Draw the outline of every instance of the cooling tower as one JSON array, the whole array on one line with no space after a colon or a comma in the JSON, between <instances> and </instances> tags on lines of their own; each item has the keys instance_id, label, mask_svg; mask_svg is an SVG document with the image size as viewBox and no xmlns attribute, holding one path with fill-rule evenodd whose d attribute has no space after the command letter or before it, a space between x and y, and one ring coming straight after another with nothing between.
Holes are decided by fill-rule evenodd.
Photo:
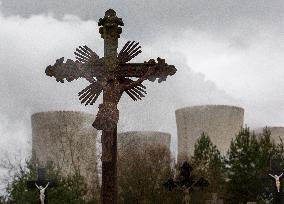
<instances>
[{"instance_id":1,"label":"cooling tower","mask_svg":"<svg viewBox=\"0 0 284 204\"><path fill-rule=\"evenodd\" d=\"M178 162L189 158L189 156L193 154L194 150L194 145L197 140L201 135L203 131L208 134L212 142L217 146L221 153L225 154L229 147L231 141L234 136L238 133L240 129L243 125L244 115L244 109L239 107L222 105L208 105L204 106L197 106L182 108L175 111L176 115L177 130L178 140Z\"/></svg>"},{"instance_id":2,"label":"cooling tower","mask_svg":"<svg viewBox=\"0 0 284 204\"><path fill-rule=\"evenodd\" d=\"M131 132L126 132L118 134L118 160L117 164L118 180L118 190L121 203L150 203L146 200L150 197L155 196L153 193L153 188L159 194L161 192L160 186L163 190L162 182L163 184L171 175L171 165L170 142L171 137L169 133L146 131L135 131Z\"/></svg>"},{"instance_id":3,"label":"cooling tower","mask_svg":"<svg viewBox=\"0 0 284 204\"><path fill-rule=\"evenodd\" d=\"M170 150L171 135L169 133L150 131L131 131L129 132L119 133L118 136L118 151L120 152L124 151L126 146L128 147L132 146L135 151L144 151L145 147L155 148L160 146L161 147L165 147L169 149Z\"/></svg>"},{"instance_id":4,"label":"cooling tower","mask_svg":"<svg viewBox=\"0 0 284 204\"><path fill-rule=\"evenodd\" d=\"M284 143L284 127L276 127L270 126L272 127L266 127L270 130L271 134L271 139L274 140L275 143L279 143L280 141L280 137ZM254 130L256 134L259 134L263 132L263 128L259 128Z\"/></svg>"},{"instance_id":5,"label":"cooling tower","mask_svg":"<svg viewBox=\"0 0 284 204\"><path fill-rule=\"evenodd\" d=\"M53 112L42 112L33 114L31 118L32 126L32 148L33 154L43 166L46 162L51 161L61 169L61 173L66 176L67 175L74 172L76 169L80 170L81 175L87 179L89 189L97 189L98 185L97 163L96 144L97 131L92 126L94 119L94 115L79 112L69 111L55 111Z\"/></svg>"},{"instance_id":6,"label":"cooling tower","mask_svg":"<svg viewBox=\"0 0 284 204\"><path fill-rule=\"evenodd\" d=\"M171 136L169 133L150 131L132 131L128 132L120 133L118 135L118 157L131 157L132 154L136 153L140 153L140 155L144 155L146 157L144 158L149 158L151 153L151 150L158 150L159 148L163 149L167 152L166 153L165 157L169 157L170 159L170 150ZM169 163L167 164L170 164L170 160Z\"/></svg>"},{"instance_id":7,"label":"cooling tower","mask_svg":"<svg viewBox=\"0 0 284 204\"><path fill-rule=\"evenodd\" d=\"M280 141L280 137L284 143L284 127L269 127L269 128L271 132L271 138L277 143L281 142Z\"/></svg>"}]
</instances>

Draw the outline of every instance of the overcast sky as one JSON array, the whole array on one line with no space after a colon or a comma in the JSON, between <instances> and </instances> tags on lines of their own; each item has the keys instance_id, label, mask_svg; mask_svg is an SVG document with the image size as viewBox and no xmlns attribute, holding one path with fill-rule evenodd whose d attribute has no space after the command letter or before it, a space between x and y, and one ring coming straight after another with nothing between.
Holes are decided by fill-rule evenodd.
<instances>
[{"instance_id":1,"label":"overcast sky","mask_svg":"<svg viewBox=\"0 0 284 204\"><path fill-rule=\"evenodd\" d=\"M125 23L119 43L119 50L127 40L139 41L143 51L135 61L142 61L161 56L170 64L176 65L178 73L162 84L146 82L148 94L141 102L133 102L125 96L119 105L121 116L119 124L120 130L155 130L169 132L175 137L176 133L174 110L186 106L208 104L221 104L236 105L245 108L245 123L252 127L267 126L284 126L284 71L283 67L284 57L284 1L270 0L233 0L229 1L187 0L174 1L168 0L135 1L127 0L122 1L114 0L59 0L1 0L0 19L0 138L2 151L10 151L21 150L25 156L30 150L31 133L30 124L30 115L37 111L60 110L78 110L96 113L98 103L93 107L81 106L76 94L88 84L83 79L70 83L57 83L54 78L47 77L44 73L46 66L54 63L57 58L64 57L74 59L73 52L77 46L86 44L102 56L103 42L98 33L97 21L108 8L114 8Z\"/></svg>"}]
</instances>

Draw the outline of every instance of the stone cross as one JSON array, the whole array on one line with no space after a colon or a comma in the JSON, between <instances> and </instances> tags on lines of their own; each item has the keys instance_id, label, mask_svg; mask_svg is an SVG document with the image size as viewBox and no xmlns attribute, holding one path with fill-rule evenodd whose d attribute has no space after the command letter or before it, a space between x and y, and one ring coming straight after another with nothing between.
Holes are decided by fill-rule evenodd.
<instances>
[{"instance_id":1,"label":"stone cross","mask_svg":"<svg viewBox=\"0 0 284 204\"><path fill-rule=\"evenodd\" d=\"M37 180L27 181L27 185L28 189L33 189L39 187L41 187L45 188L45 187L52 188L57 186L57 182L54 180L48 180L46 176L46 169L44 168L39 168L38 171L38 176ZM44 191L44 199L43 203L40 198L39 200L39 203L42 204L48 204L48 201L47 188Z\"/></svg>"},{"instance_id":2,"label":"stone cross","mask_svg":"<svg viewBox=\"0 0 284 204\"><path fill-rule=\"evenodd\" d=\"M95 52L85 45L77 48L75 53L76 61L69 59L64 63L64 58L57 59L55 64L46 68L46 74L51 77L55 77L55 80L63 83L65 78L69 82L75 79L81 78L85 78L90 84L78 94L81 102L86 105L93 105L101 93L103 93L103 103L99 105L99 110L92 126L98 130L102 130L102 186L101 194L102 204L109 204L117 203L117 125L119 118L119 113L117 106L121 97L124 92L134 101L142 99L146 95L145 86L141 83L146 80L155 81L157 78L159 83L166 80L167 77L175 74L176 68L172 65L167 64L164 59L157 58L157 62L153 59L140 63L127 63L141 52L139 43L132 42L128 41L119 53L117 53L118 43L118 39L122 31L120 26L124 26L122 19L117 17L114 10L110 9L105 12L104 18L99 19L98 25L100 26L99 31L104 41L104 57L100 58ZM137 77L137 81L132 79Z\"/></svg>"}]
</instances>

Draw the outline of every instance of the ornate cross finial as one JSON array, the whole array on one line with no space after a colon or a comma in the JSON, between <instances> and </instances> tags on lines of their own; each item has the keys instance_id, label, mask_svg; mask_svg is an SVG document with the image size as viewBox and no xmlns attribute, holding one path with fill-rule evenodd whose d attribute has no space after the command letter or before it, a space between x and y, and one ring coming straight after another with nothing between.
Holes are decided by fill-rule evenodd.
<instances>
[{"instance_id":1,"label":"ornate cross finial","mask_svg":"<svg viewBox=\"0 0 284 204\"><path fill-rule=\"evenodd\" d=\"M107 30L111 30L113 33L113 35L118 35L116 36L112 36L119 38L120 33L121 35L122 30L120 26L124 26L124 24L121 18L119 18L116 16L116 12L112 9L106 10L104 18L100 18L98 24L98 26L103 26L99 28L99 33L100 33L102 38L105 39L105 32L106 34ZM115 32L116 30L116 33Z\"/></svg>"}]
</instances>

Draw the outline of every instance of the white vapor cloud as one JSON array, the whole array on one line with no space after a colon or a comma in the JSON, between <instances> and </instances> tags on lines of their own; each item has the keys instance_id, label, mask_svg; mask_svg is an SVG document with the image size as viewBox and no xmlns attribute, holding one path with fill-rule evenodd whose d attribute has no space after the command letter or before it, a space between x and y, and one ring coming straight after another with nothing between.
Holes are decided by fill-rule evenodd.
<instances>
[{"instance_id":1,"label":"white vapor cloud","mask_svg":"<svg viewBox=\"0 0 284 204\"><path fill-rule=\"evenodd\" d=\"M246 109L246 123L253 127L263 126L267 125L274 126L284 126L284 79L283 81L284 73L283 65L284 63L284 38L281 34L284 30L283 28L269 29L265 29L252 26L255 31L253 38L244 46L239 46L227 38L223 38L218 35L210 34L190 29L178 35L174 41L169 41L173 35L173 33L166 34L160 45L164 50L166 46L170 49L183 53L186 57L186 63L191 66L194 72L199 72L205 74L205 79L214 82L218 89L224 90L228 94L239 100L241 105ZM164 44L166 41L171 43Z\"/></svg>"},{"instance_id":2,"label":"white vapor cloud","mask_svg":"<svg viewBox=\"0 0 284 204\"><path fill-rule=\"evenodd\" d=\"M89 21L83 22L75 16L66 16L61 22L50 16L34 16L26 19L16 16L6 17L0 16L0 39L1 43L0 52L0 79L1 83L0 92L0 115L1 121L5 121L1 126L1 144L8 142L13 143L16 148L25 148L29 146L26 141L30 141L31 134L30 127L30 116L33 112L60 109L82 109L79 104L76 95L82 85L82 82L76 82L69 85L56 83L44 73L46 66L54 63L57 58L64 56L71 57L74 48L79 45L85 43L94 44L94 40L100 39L96 31L96 23ZM10 151L14 150L2 144L2 148L6 147Z\"/></svg>"},{"instance_id":3,"label":"white vapor cloud","mask_svg":"<svg viewBox=\"0 0 284 204\"><path fill-rule=\"evenodd\" d=\"M57 83L54 78L47 77L44 72L47 65L54 63L56 59L62 57L74 59L73 52L77 46L87 44L102 57L103 41L100 37L96 21L84 21L74 16L66 16L61 20L57 20L50 15L36 15L28 18L23 18L18 16L0 17L0 68L0 104L0 119L5 122L0 124L1 144L11 144L10 146L2 145L2 149L12 152L16 149L24 149L24 156L30 153L31 130L30 125L30 117L32 113L40 111L59 110L76 110L96 113L98 104L101 98L94 107L86 107L81 105L76 94L88 84L83 79L70 83ZM223 91L218 90L214 83L206 80L203 74L193 73L185 61L186 55L180 52L160 50L159 45L142 44L143 53L136 59L142 61L158 57L166 58L168 63L176 65L178 73L162 84L146 82L148 94L141 102L134 102L124 96L119 106L121 115L120 126L120 131L135 130L158 130L172 133L174 144L176 135L174 110L184 106L200 104L215 103L236 104L234 100ZM127 39L121 38L120 48Z\"/></svg>"}]
</instances>

